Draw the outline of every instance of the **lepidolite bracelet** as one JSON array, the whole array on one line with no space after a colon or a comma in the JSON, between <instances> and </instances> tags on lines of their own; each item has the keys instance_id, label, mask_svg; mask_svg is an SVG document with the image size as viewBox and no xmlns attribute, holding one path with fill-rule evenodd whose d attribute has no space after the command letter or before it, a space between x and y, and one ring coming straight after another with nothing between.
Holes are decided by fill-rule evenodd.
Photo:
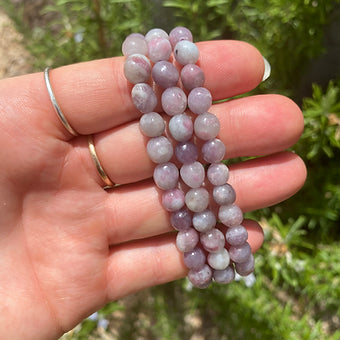
<instances>
[{"instance_id":1,"label":"lepidolite bracelet","mask_svg":"<svg viewBox=\"0 0 340 340\"><path fill-rule=\"evenodd\" d=\"M143 134L150 138L147 144L147 152L151 160L156 164L153 175L154 182L162 191L162 205L169 212L172 226L178 231L176 239L177 248L183 253L184 263L189 269L188 278L193 285L199 288L207 288L211 282L228 283L235 279L235 271L242 276L248 275L254 271L254 258L247 240L248 236L246 228L242 226L243 214L241 210L235 203L236 195L232 186L228 183L229 169L222 161L225 155L225 146L218 136L221 127L218 118L208 111L212 103L212 95L204 86L205 77L203 71L196 63L199 57L199 51L193 40L190 30L184 27L176 27L168 34L162 29L152 29L144 36L138 33L133 33L126 38L122 46L123 54L127 57L124 66L124 73L128 81L134 84L131 94L134 105L142 114L140 121L140 128ZM161 99L162 110L170 117L168 127L162 116L154 111L157 104L157 97L154 91L155 86L162 90ZM179 72L172 62L173 58L182 66ZM213 200L219 206L217 215L212 207ZM227 232L222 232L221 223L227 227ZM200 151L198 147L198 143L203 144Z\"/></svg>"}]
</instances>

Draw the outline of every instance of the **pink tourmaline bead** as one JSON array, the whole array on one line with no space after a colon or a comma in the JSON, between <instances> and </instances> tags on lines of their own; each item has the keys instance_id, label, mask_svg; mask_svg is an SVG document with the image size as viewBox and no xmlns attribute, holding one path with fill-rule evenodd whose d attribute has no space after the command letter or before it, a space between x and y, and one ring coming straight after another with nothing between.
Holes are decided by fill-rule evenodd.
<instances>
[{"instance_id":1,"label":"pink tourmaline bead","mask_svg":"<svg viewBox=\"0 0 340 340\"><path fill-rule=\"evenodd\" d=\"M203 267L205 263L206 259L206 257L202 249L198 247L197 247L192 250L184 253L184 262L187 268L194 269L199 269Z\"/></svg>"},{"instance_id":2,"label":"pink tourmaline bead","mask_svg":"<svg viewBox=\"0 0 340 340\"><path fill-rule=\"evenodd\" d=\"M148 42L148 54L151 61L155 63L159 61L164 61L168 60L171 54L172 50L171 45L168 39L160 37L158 37L153 39Z\"/></svg>"},{"instance_id":3,"label":"pink tourmaline bead","mask_svg":"<svg viewBox=\"0 0 340 340\"><path fill-rule=\"evenodd\" d=\"M192 226L192 216L190 212L185 208L178 211L172 213L170 218L171 224L176 230L181 231L186 230Z\"/></svg>"},{"instance_id":4,"label":"pink tourmaline bead","mask_svg":"<svg viewBox=\"0 0 340 340\"><path fill-rule=\"evenodd\" d=\"M144 135L148 136L149 137L157 137L162 135L165 129L165 123L162 117L162 116L155 112L151 112L145 114L141 117L139 122L140 128Z\"/></svg>"},{"instance_id":5,"label":"pink tourmaline bead","mask_svg":"<svg viewBox=\"0 0 340 340\"><path fill-rule=\"evenodd\" d=\"M209 163L217 163L221 161L224 157L225 153L225 146L222 141L216 138L215 138L204 143L202 147L202 155L204 159L205 160Z\"/></svg>"},{"instance_id":6,"label":"pink tourmaline bead","mask_svg":"<svg viewBox=\"0 0 340 340\"><path fill-rule=\"evenodd\" d=\"M248 238L248 233L245 227L241 225L240 225L238 226L237 226L229 228L228 229L226 232L226 241L232 246L240 246L246 242Z\"/></svg>"},{"instance_id":7,"label":"pink tourmaline bead","mask_svg":"<svg viewBox=\"0 0 340 340\"><path fill-rule=\"evenodd\" d=\"M185 141L187 142L178 143L175 149L175 154L179 162L180 162L184 164L188 164L193 162L197 160L199 152L197 146L193 143L189 141Z\"/></svg>"},{"instance_id":8,"label":"pink tourmaline bead","mask_svg":"<svg viewBox=\"0 0 340 340\"><path fill-rule=\"evenodd\" d=\"M221 163L216 163L210 165L207 171L207 176L211 184L217 186L226 184L229 178L229 170L227 166L225 164Z\"/></svg>"},{"instance_id":9,"label":"pink tourmaline bead","mask_svg":"<svg viewBox=\"0 0 340 340\"><path fill-rule=\"evenodd\" d=\"M161 98L162 105L163 109L168 115L173 116L179 114L184 113L185 110L187 105L187 99L186 95L183 90L182 90L178 87L170 87L165 90L162 95Z\"/></svg>"},{"instance_id":10,"label":"pink tourmaline bead","mask_svg":"<svg viewBox=\"0 0 340 340\"><path fill-rule=\"evenodd\" d=\"M167 162L172 158L173 154L173 147L171 142L164 136L158 136L160 137L155 137L150 139L147 144L147 152L151 160L155 163L162 163Z\"/></svg>"},{"instance_id":11,"label":"pink tourmaline bead","mask_svg":"<svg viewBox=\"0 0 340 340\"><path fill-rule=\"evenodd\" d=\"M229 227L233 227L237 226L241 224L243 220L243 214L241 210L237 205L233 204L229 205L226 205L220 206L218 213L219 220L225 225Z\"/></svg>"},{"instance_id":12,"label":"pink tourmaline bead","mask_svg":"<svg viewBox=\"0 0 340 340\"><path fill-rule=\"evenodd\" d=\"M199 57L199 51L197 47L194 43L187 40L182 40L177 43L174 49L174 54L175 58L180 64L184 65L191 64L195 64L197 61Z\"/></svg>"},{"instance_id":13,"label":"pink tourmaline bead","mask_svg":"<svg viewBox=\"0 0 340 340\"><path fill-rule=\"evenodd\" d=\"M236 199L236 195L235 191L231 185L229 183L219 186L215 186L213 190L213 196L216 203L220 205L228 205L234 203Z\"/></svg>"},{"instance_id":14,"label":"pink tourmaline bead","mask_svg":"<svg viewBox=\"0 0 340 340\"><path fill-rule=\"evenodd\" d=\"M230 262L230 257L228 251L224 248L222 248L219 252L213 253L209 253L207 257L207 261L208 263L213 269L218 270L223 270L227 268L229 266Z\"/></svg>"},{"instance_id":15,"label":"pink tourmaline bead","mask_svg":"<svg viewBox=\"0 0 340 340\"><path fill-rule=\"evenodd\" d=\"M179 74L175 66L171 63L167 61L159 61L153 66L152 71L152 75L154 82L160 86L160 87L165 88L173 87L177 85L179 78Z\"/></svg>"},{"instance_id":16,"label":"pink tourmaline bead","mask_svg":"<svg viewBox=\"0 0 340 340\"><path fill-rule=\"evenodd\" d=\"M205 80L205 76L203 70L198 66L194 64L187 64L182 68L181 73L181 80L183 85L185 89L189 90L189 91L195 88L204 86L203 85Z\"/></svg>"},{"instance_id":17,"label":"pink tourmaline bead","mask_svg":"<svg viewBox=\"0 0 340 340\"><path fill-rule=\"evenodd\" d=\"M220 130L220 123L218 119L215 115L208 112L206 112L201 114L195 119L194 126L195 135L199 138L203 140L207 140L215 138L218 134Z\"/></svg>"},{"instance_id":18,"label":"pink tourmaline bead","mask_svg":"<svg viewBox=\"0 0 340 340\"><path fill-rule=\"evenodd\" d=\"M158 187L163 190L167 190L172 189L176 187L178 183L179 173L178 169L176 165L170 162L168 162L157 165L154 170L153 177L154 181L157 186Z\"/></svg>"},{"instance_id":19,"label":"pink tourmaline bead","mask_svg":"<svg viewBox=\"0 0 340 340\"><path fill-rule=\"evenodd\" d=\"M250 274L254 271L255 267L255 260L253 255L251 253L249 257L245 262L239 263L241 262L235 263L235 269L238 274L242 276L246 276Z\"/></svg>"},{"instance_id":20,"label":"pink tourmaline bead","mask_svg":"<svg viewBox=\"0 0 340 340\"><path fill-rule=\"evenodd\" d=\"M146 42L148 42L155 38L164 38L169 39L169 36L167 32L160 28L153 28L146 33L145 38Z\"/></svg>"},{"instance_id":21,"label":"pink tourmaline bead","mask_svg":"<svg viewBox=\"0 0 340 340\"><path fill-rule=\"evenodd\" d=\"M193 123L191 117L185 114L177 114L170 119L169 124L169 130L171 134L171 135L176 141L183 142L187 141L192 137L194 128Z\"/></svg>"},{"instance_id":22,"label":"pink tourmaline bead","mask_svg":"<svg viewBox=\"0 0 340 340\"><path fill-rule=\"evenodd\" d=\"M196 287L200 289L204 289L208 287L211 284L212 280L212 270L209 265L205 264L204 266L199 269L190 269L188 273L188 278L191 283Z\"/></svg>"},{"instance_id":23,"label":"pink tourmaline bead","mask_svg":"<svg viewBox=\"0 0 340 340\"><path fill-rule=\"evenodd\" d=\"M202 114L205 112L207 112L212 104L212 96L210 92L210 91L203 87L198 87L196 88L195 88L189 93L188 98L188 106L191 111L196 114Z\"/></svg>"},{"instance_id":24,"label":"pink tourmaline bead","mask_svg":"<svg viewBox=\"0 0 340 340\"><path fill-rule=\"evenodd\" d=\"M248 242L246 242L246 243L240 246L232 246L229 248L229 252L230 258L233 262L238 263L243 263L250 259L251 252L251 248Z\"/></svg>"},{"instance_id":25,"label":"pink tourmaline bead","mask_svg":"<svg viewBox=\"0 0 340 340\"><path fill-rule=\"evenodd\" d=\"M232 265L229 265L228 267L223 270L214 270L213 275L214 280L219 283L226 284L227 284L233 281L235 277L235 271Z\"/></svg>"},{"instance_id":26,"label":"pink tourmaline bead","mask_svg":"<svg viewBox=\"0 0 340 340\"><path fill-rule=\"evenodd\" d=\"M217 221L216 220L216 216L211 210L207 209L203 211L195 213L193 216L192 221L194 228L198 231L203 233L207 232L213 228L215 227Z\"/></svg>"},{"instance_id":27,"label":"pink tourmaline bead","mask_svg":"<svg viewBox=\"0 0 340 340\"><path fill-rule=\"evenodd\" d=\"M181 231L177 233L176 241L176 245L178 249L182 252L186 252L191 251L195 248L198 243L199 239L199 235L197 231L193 228L189 228L189 229L182 231Z\"/></svg>"},{"instance_id":28,"label":"pink tourmaline bead","mask_svg":"<svg viewBox=\"0 0 340 340\"><path fill-rule=\"evenodd\" d=\"M177 188L173 189L171 189L164 192L162 196L162 204L165 209L170 212L174 212L181 209L184 205L185 204L183 191Z\"/></svg>"},{"instance_id":29,"label":"pink tourmaline bead","mask_svg":"<svg viewBox=\"0 0 340 340\"><path fill-rule=\"evenodd\" d=\"M205 210L208 207L209 203L209 193L206 189L201 187L202 188L197 188L191 189L186 193L185 198L185 202L189 210L193 211L194 212L201 212Z\"/></svg>"},{"instance_id":30,"label":"pink tourmaline bead","mask_svg":"<svg viewBox=\"0 0 340 340\"><path fill-rule=\"evenodd\" d=\"M178 42L184 40L193 41L193 37L191 32L188 28L179 26L174 28L173 28L169 34L169 38L172 46L172 48L174 48Z\"/></svg>"},{"instance_id":31,"label":"pink tourmaline bead","mask_svg":"<svg viewBox=\"0 0 340 340\"><path fill-rule=\"evenodd\" d=\"M145 83L139 83L135 85L134 86L131 92L132 100L136 108L143 113L147 113L152 112L155 108L157 104L157 98L151 86Z\"/></svg>"},{"instance_id":32,"label":"pink tourmaline bead","mask_svg":"<svg viewBox=\"0 0 340 340\"><path fill-rule=\"evenodd\" d=\"M138 33L133 33L128 36L127 36L122 45L122 51L124 56L128 56L134 54L140 54L147 55L148 49L147 42L144 37L144 36Z\"/></svg>"},{"instance_id":33,"label":"pink tourmaline bead","mask_svg":"<svg viewBox=\"0 0 340 340\"><path fill-rule=\"evenodd\" d=\"M216 228L212 228L212 229L200 235L200 239L201 243L205 250L206 250L211 253L219 252L220 250L224 248L225 244L225 239L224 235L220 230Z\"/></svg>"},{"instance_id":34,"label":"pink tourmaline bead","mask_svg":"<svg viewBox=\"0 0 340 340\"><path fill-rule=\"evenodd\" d=\"M190 164L185 164L181 167L180 172L181 177L184 183L188 185L189 187L193 188L197 188L201 187L204 181L205 175L205 170L203 166L200 162L194 161L196 162L194 162Z\"/></svg>"}]
</instances>

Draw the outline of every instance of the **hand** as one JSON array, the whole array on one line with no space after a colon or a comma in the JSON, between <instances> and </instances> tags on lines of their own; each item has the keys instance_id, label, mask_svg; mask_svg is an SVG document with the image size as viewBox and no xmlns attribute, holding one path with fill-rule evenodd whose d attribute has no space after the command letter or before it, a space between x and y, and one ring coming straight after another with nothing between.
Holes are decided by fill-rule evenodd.
<instances>
[{"instance_id":1,"label":"hand","mask_svg":"<svg viewBox=\"0 0 340 340\"><path fill-rule=\"evenodd\" d=\"M82 135L93 134L98 157L110 178L123 186L106 191L89 154L86 136L72 137L62 125L52 107L45 85L42 72L0 81L0 141L2 147L0 177L0 337L4 339L55 339L73 327L85 317L109 302L147 287L177 279L186 275L181 255L176 248L168 214L160 205L160 193L151 180L154 165L149 160L145 150L146 138L139 132L138 121L140 115L133 105L130 96L131 87L125 79L122 71L124 58L117 57L58 68L50 72L51 83L60 107L72 127ZM264 95L244 98L214 105L210 111L218 116L222 126L220 136L226 146L227 158L264 155L264 157L231 166L231 182L237 193L237 203L245 212L275 204L291 196L303 185L306 174L304 164L297 155L283 151L297 141L303 129L303 119L299 108L287 98L276 95ZM198 43L201 55L199 63L206 75L205 85L212 93L215 101L249 91L260 83L264 70L263 59L257 50L245 43L228 41ZM252 250L256 251L262 245L263 235L260 226L254 221L245 221Z\"/></svg>"}]
</instances>

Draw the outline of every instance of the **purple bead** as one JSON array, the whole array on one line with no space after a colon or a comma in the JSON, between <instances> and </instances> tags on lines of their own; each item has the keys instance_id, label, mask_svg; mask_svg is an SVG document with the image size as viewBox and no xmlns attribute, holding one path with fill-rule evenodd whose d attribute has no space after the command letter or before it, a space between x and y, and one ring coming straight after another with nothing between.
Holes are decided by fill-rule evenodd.
<instances>
[{"instance_id":1,"label":"purple bead","mask_svg":"<svg viewBox=\"0 0 340 340\"><path fill-rule=\"evenodd\" d=\"M254 257L251 253L249 257L245 262L239 263L241 262L235 263L235 269L238 274L242 276L246 276L250 274L254 271L255 267L255 262Z\"/></svg>"},{"instance_id":2,"label":"purple bead","mask_svg":"<svg viewBox=\"0 0 340 340\"><path fill-rule=\"evenodd\" d=\"M208 207L209 203L209 192L204 188L198 188L194 189L191 189L186 193L185 198L185 202L189 210L193 211L194 212L201 212L205 210Z\"/></svg>"},{"instance_id":3,"label":"purple bead","mask_svg":"<svg viewBox=\"0 0 340 340\"><path fill-rule=\"evenodd\" d=\"M198 159L198 154L199 154L197 146L193 143L189 141L185 141L187 142L178 143L175 149L175 154L179 162L186 164L192 163Z\"/></svg>"},{"instance_id":4,"label":"purple bead","mask_svg":"<svg viewBox=\"0 0 340 340\"><path fill-rule=\"evenodd\" d=\"M162 163L167 162L172 158L173 154L173 147L171 143L167 138L163 136L158 136L160 137L155 137L150 139L147 144L147 152L151 160L155 163Z\"/></svg>"},{"instance_id":5,"label":"purple bead","mask_svg":"<svg viewBox=\"0 0 340 340\"><path fill-rule=\"evenodd\" d=\"M187 40L183 40L178 42L174 48L174 54L175 58L180 64L184 65L191 64L195 64L197 61L199 57L199 51L197 47L193 42Z\"/></svg>"},{"instance_id":6,"label":"purple bead","mask_svg":"<svg viewBox=\"0 0 340 340\"><path fill-rule=\"evenodd\" d=\"M187 252L191 251L195 248L198 243L199 239L199 235L197 231L193 228L191 228L186 230L178 232L176 238L176 245L178 249L182 252Z\"/></svg>"},{"instance_id":7,"label":"purple bead","mask_svg":"<svg viewBox=\"0 0 340 340\"><path fill-rule=\"evenodd\" d=\"M189 270L188 274L188 278L191 283L196 287L201 289L205 289L206 288L211 284L212 280L212 269L207 265L205 265L201 268L196 270L194 269Z\"/></svg>"},{"instance_id":8,"label":"purple bead","mask_svg":"<svg viewBox=\"0 0 340 340\"><path fill-rule=\"evenodd\" d=\"M220 221L225 225L229 227L233 227L237 226L241 224L243 220L243 214L241 210L237 205L233 204L229 205L224 205L219 208L218 216Z\"/></svg>"},{"instance_id":9,"label":"purple bead","mask_svg":"<svg viewBox=\"0 0 340 340\"><path fill-rule=\"evenodd\" d=\"M228 267L223 270L214 270L213 275L214 280L218 283L227 284L233 281L235 277L235 271L232 265L229 265Z\"/></svg>"},{"instance_id":10,"label":"purple bead","mask_svg":"<svg viewBox=\"0 0 340 340\"><path fill-rule=\"evenodd\" d=\"M225 236L226 236L226 241L232 246L240 246L246 242L248 238L248 233L245 227L241 225L237 226L229 228L228 229Z\"/></svg>"},{"instance_id":11,"label":"purple bead","mask_svg":"<svg viewBox=\"0 0 340 340\"><path fill-rule=\"evenodd\" d=\"M235 202L236 198L236 194L234 189L233 188L230 184L226 184L219 186L215 186L213 190L213 196L216 203L220 205L229 205Z\"/></svg>"},{"instance_id":12,"label":"purple bead","mask_svg":"<svg viewBox=\"0 0 340 340\"><path fill-rule=\"evenodd\" d=\"M217 186L221 185L226 184L229 178L229 170L227 166L225 164L221 163L216 163L210 165L207 171L207 176L211 184Z\"/></svg>"},{"instance_id":13,"label":"purple bead","mask_svg":"<svg viewBox=\"0 0 340 340\"><path fill-rule=\"evenodd\" d=\"M170 218L171 222L171 224L175 229L179 231L183 231L191 227L192 225L192 217L190 212L186 209L182 209L178 211L172 213Z\"/></svg>"},{"instance_id":14,"label":"purple bead","mask_svg":"<svg viewBox=\"0 0 340 340\"><path fill-rule=\"evenodd\" d=\"M178 42L184 40L193 41L193 37L191 31L188 29L184 27L179 26L174 28L173 28L169 34L169 38L172 46L172 48L174 48Z\"/></svg>"},{"instance_id":15,"label":"purple bead","mask_svg":"<svg viewBox=\"0 0 340 340\"><path fill-rule=\"evenodd\" d=\"M153 111L157 104L157 99L156 95L150 85L149 85L145 83L139 83L135 85L134 86L131 92L132 100L136 108L143 113L148 113Z\"/></svg>"},{"instance_id":16,"label":"purple bead","mask_svg":"<svg viewBox=\"0 0 340 340\"><path fill-rule=\"evenodd\" d=\"M159 61L166 60L168 60L171 54L172 50L172 48L169 40L165 38L161 37L157 37L152 39L148 42L148 54L151 61L155 63Z\"/></svg>"},{"instance_id":17,"label":"purple bead","mask_svg":"<svg viewBox=\"0 0 340 340\"><path fill-rule=\"evenodd\" d=\"M173 87L177 85L179 79L179 75L178 71L175 66L171 63L167 61L159 61L153 66L152 71L152 76L154 80L160 87L165 88Z\"/></svg>"},{"instance_id":18,"label":"purple bead","mask_svg":"<svg viewBox=\"0 0 340 340\"><path fill-rule=\"evenodd\" d=\"M190 164L185 164L181 167L180 172L181 177L184 183L188 185L189 187L193 188L197 188L201 187L204 181L205 175L205 170L203 166L200 162L194 161L196 162L194 162Z\"/></svg>"},{"instance_id":19,"label":"purple bead","mask_svg":"<svg viewBox=\"0 0 340 340\"><path fill-rule=\"evenodd\" d=\"M163 163L156 166L154 170L153 178L155 183L160 189L165 190L172 189L176 187L178 183L179 173L178 169L175 164L174 164L170 162L166 162L168 163Z\"/></svg>"},{"instance_id":20,"label":"purple bead","mask_svg":"<svg viewBox=\"0 0 340 340\"><path fill-rule=\"evenodd\" d=\"M140 128L143 134L149 137L157 137L162 135L165 129L165 123L162 117L162 116L155 112L151 112L149 113L143 114L139 122Z\"/></svg>"},{"instance_id":21,"label":"purple bead","mask_svg":"<svg viewBox=\"0 0 340 340\"><path fill-rule=\"evenodd\" d=\"M231 246L229 250L230 259L234 262L237 263L243 263L250 259L249 258L251 254L251 248L249 244L247 242L240 246Z\"/></svg>"},{"instance_id":22,"label":"purple bead","mask_svg":"<svg viewBox=\"0 0 340 340\"><path fill-rule=\"evenodd\" d=\"M203 140L207 140L215 138L218 134L220 130L220 123L218 119L215 115L208 112L199 115L195 120L194 125L194 129L195 135L199 138Z\"/></svg>"},{"instance_id":23,"label":"purple bead","mask_svg":"<svg viewBox=\"0 0 340 340\"><path fill-rule=\"evenodd\" d=\"M225 146L222 141L216 138L215 138L204 143L202 147L202 155L204 159L205 160L210 163L217 163L221 161L224 158L225 154Z\"/></svg>"},{"instance_id":24,"label":"purple bead","mask_svg":"<svg viewBox=\"0 0 340 340\"><path fill-rule=\"evenodd\" d=\"M203 211L195 213L192 220L192 223L195 229L200 232L207 232L213 228L215 227L217 221L216 220L216 216L211 210L207 209Z\"/></svg>"},{"instance_id":25,"label":"purple bead","mask_svg":"<svg viewBox=\"0 0 340 340\"><path fill-rule=\"evenodd\" d=\"M196 247L192 250L184 253L184 263L188 269L199 269L203 267L205 263L206 259L206 257L202 249L198 247Z\"/></svg>"},{"instance_id":26,"label":"purple bead","mask_svg":"<svg viewBox=\"0 0 340 340\"><path fill-rule=\"evenodd\" d=\"M185 110L187 105L187 99L186 95L183 90L182 90L178 87L170 87L165 90L162 95L161 100L163 109L167 114L171 116L184 113Z\"/></svg>"},{"instance_id":27,"label":"purple bead","mask_svg":"<svg viewBox=\"0 0 340 340\"><path fill-rule=\"evenodd\" d=\"M187 64L182 68L181 73L181 80L183 85L185 89L189 90L189 91L195 88L204 86L203 85L205 80L205 76L203 70L198 66L194 64Z\"/></svg>"},{"instance_id":28,"label":"purple bead","mask_svg":"<svg viewBox=\"0 0 340 340\"><path fill-rule=\"evenodd\" d=\"M228 251L224 248L221 249L221 250L215 253L209 253L207 257L207 261L210 266L211 267L216 270L223 270L227 268L229 266L230 262L230 257Z\"/></svg>"},{"instance_id":29,"label":"purple bead","mask_svg":"<svg viewBox=\"0 0 340 340\"><path fill-rule=\"evenodd\" d=\"M184 193L180 189L176 188L165 191L162 195L162 204L165 209L170 212L173 212L178 210L182 208L183 207L185 203L184 198Z\"/></svg>"},{"instance_id":30,"label":"purple bead","mask_svg":"<svg viewBox=\"0 0 340 340\"><path fill-rule=\"evenodd\" d=\"M151 72L151 65L149 59L145 56L141 54L135 54L128 56L124 64L124 74L127 80L133 84L142 83L147 82L150 76Z\"/></svg>"},{"instance_id":31,"label":"purple bead","mask_svg":"<svg viewBox=\"0 0 340 340\"><path fill-rule=\"evenodd\" d=\"M192 137L194 128L193 127L193 123L191 117L185 114L177 114L171 118L169 122L169 130L171 134L171 135L176 141L183 142L187 141Z\"/></svg>"},{"instance_id":32,"label":"purple bead","mask_svg":"<svg viewBox=\"0 0 340 340\"><path fill-rule=\"evenodd\" d=\"M219 252L220 251L224 248L225 244L225 238L223 234L220 230L216 228L213 228L207 232L201 234L200 236L200 240L202 245L204 249L211 253Z\"/></svg>"},{"instance_id":33,"label":"purple bead","mask_svg":"<svg viewBox=\"0 0 340 340\"><path fill-rule=\"evenodd\" d=\"M122 45L122 51L124 56L128 56L134 54L140 54L147 55L148 49L147 42L144 37L143 35L137 33L133 33L128 36L127 36Z\"/></svg>"},{"instance_id":34,"label":"purple bead","mask_svg":"<svg viewBox=\"0 0 340 340\"><path fill-rule=\"evenodd\" d=\"M145 36L146 43L147 42L148 42L155 38L164 38L169 39L169 36L167 32L160 28L156 28L149 30Z\"/></svg>"},{"instance_id":35,"label":"purple bead","mask_svg":"<svg viewBox=\"0 0 340 340\"><path fill-rule=\"evenodd\" d=\"M201 114L207 111L208 111L212 104L212 96L210 92L210 91L203 87L198 87L196 88L195 88L189 93L188 98L188 106L191 111L196 114Z\"/></svg>"}]
</instances>

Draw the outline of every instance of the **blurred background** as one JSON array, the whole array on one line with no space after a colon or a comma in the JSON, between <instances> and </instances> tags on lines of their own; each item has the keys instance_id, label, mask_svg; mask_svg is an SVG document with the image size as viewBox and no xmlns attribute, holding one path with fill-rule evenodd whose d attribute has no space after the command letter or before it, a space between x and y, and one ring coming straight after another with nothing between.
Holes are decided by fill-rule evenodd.
<instances>
[{"instance_id":1,"label":"blurred background","mask_svg":"<svg viewBox=\"0 0 340 340\"><path fill-rule=\"evenodd\" d=\"M340 0L291 0L164 0L0 0L0 78L41 70L48 66L57 66L82 61L121 55L121 45L126 36L133 32L146 33L150 28L159 27L169 31L175 26L182 25L190 28L196 41L212 39L240 39L254 44L271 64L272 72L270 78L249 94L278 93L289 96L302 108L305 119L305 128L302 138L292 149L305 160L308 170L308 179L303 189L294 197L279 205L253 212L246 216L258 219L265 231L265 243L256 256L255 277L242 279L227 286L215 285L206 290L192 289L185 279L153 288L109 304L63 336L63 340L76 339L133 339L206 340L242 339L281 340L340 339L340 92Z\"/></svg>"}]
</instances>

